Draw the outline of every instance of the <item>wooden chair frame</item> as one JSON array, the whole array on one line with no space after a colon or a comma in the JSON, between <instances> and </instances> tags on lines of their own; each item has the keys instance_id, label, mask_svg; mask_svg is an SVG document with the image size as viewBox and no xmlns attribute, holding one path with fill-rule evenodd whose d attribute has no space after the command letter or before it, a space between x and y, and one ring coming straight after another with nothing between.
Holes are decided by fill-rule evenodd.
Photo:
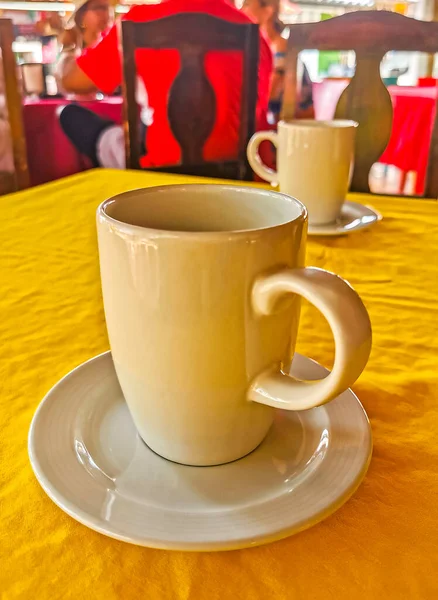
<instances>
[{"instance_id":1,"label":"wooden chair frame","mask_svg":"<svg viewBox=\"0 0 438 600\"><path fill-rule=\"evenodd\" d=\"M128 168L140 169L140 149L138 135L138 111L135 98L136 84L135 53L137 49L178 49L181 59L181 67L170 89L168 101L168 118L173 135L181 147L181 164L166 166L155 170L219 177L234 176L239 179L251 180L253 176L246 157L246 146L255 129L259 47L259 33L257 25L232 23L203 13L184 13L152 21L141 23L130 21L122 22L123 67L124 81L123 85L125 114L126 163ZM216 114L216 98L212 87L205 73L204 66L205 53L212 50L219 51L237 50L243 52L243 76L237 161L205 162L203 158L203 147L214 126Z\"/></svg>"},{"instance_id":2,"label":"wooden chair frame","mask_svg":"<svg viewBox=\"0 0 438 600\"><path fill-rule=\"evenodd\" d=\"M3 64L5 92L5 96L12 143L13 159L15 170L14 174L7 174L8 180L7 191L15 191L24 189L29 187L29 174L27 160L27 154L22 111L22 101L17 74L17 67L15 57L12 48L12 44L14 40L13 25L11 19L0 19L0 46Z\"/></svg>"},{"instance_id":3,"label":"wooden chair frame","mask_svg":"<svg viewBox=\"0 0 438 600\"><path fill-rule=\"evenodd\" d=\"M353 119L359 123L356 140L355 161L351 190L370 193L368 180L371 167L380 158L390 138L393 112L391 98L380 76L380 63L387 51L413 51L429 53L438 53L438 22L424 22L386 11L357 11L317 23L290 25L282 118L286 120L294 118L297 95L298 55L302 50L311 49L326 51L354 50L356 54L356 72L341 96L336 109L335 118ZM438 119L435 119L433 130L426 181L425 196L438 198Z\"/></svg>"}]
</instances>

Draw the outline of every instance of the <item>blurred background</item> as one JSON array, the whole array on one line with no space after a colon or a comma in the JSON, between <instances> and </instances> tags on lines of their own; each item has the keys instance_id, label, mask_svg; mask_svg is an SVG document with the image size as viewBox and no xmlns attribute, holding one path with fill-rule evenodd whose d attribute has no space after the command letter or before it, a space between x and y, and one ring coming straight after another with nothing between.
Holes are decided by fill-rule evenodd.
<instances>
[{"instance_id":1,"label":"blurred background","mask_svg":"<svg viewBox=\"0 0 438 600\"><path fill-rule=\"evenodd\" d=\"M58 54L58 40L60 32L75 8L73 2L20 0L0 0L0 17L13 19L15 39L13 47L18 63L43 63L49 65L56 62ZM348 12L360 10L389 10L422 20L438 20L438 2L434 0L411 0L404 2L391 1L377 2L370 0L315 0L297 1L281 0L281 20L286 23L318 22ZM434 59L415 53L390 52L382 63L382 76L389 83L397 83L401 85L415 85L420 77L435 77L438 73ZM353 52L319 52L309 50L302 54L313 82L329 77L350 77L353 73L355 60ZM124 0L120 2L113 2L117 15L127 11L130 4L149 3L157 3L156 0L141 0L134 2ZM53 83L50 76L50 68L47 83L50 92ZM240 7L241 2L237 0L235 5Z\"/></svg>"}]
</instances>

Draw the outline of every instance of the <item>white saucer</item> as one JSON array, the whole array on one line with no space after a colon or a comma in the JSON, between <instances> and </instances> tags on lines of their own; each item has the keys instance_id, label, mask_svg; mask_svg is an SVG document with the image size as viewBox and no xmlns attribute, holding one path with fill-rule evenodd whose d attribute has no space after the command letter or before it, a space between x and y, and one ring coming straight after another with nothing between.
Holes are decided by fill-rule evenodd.
<instances>
[{"instance_id":1,"label":"white saucer","mask_svg":"<svg viewBox=\"0 0 438 600\"><path fill-rule=\"evenodd\" d=\"M275 423L265 441L251 454L236 462L216 467L188 467L169 462L152 452L137 435L116 377L109 351L85 363L63 378L42 401L33 419L29 435L29 456L36 477L47 494L65 512L88 527L119 540L157 548L185 550L225 550L257 545L283 538L313 525L337 510L354 492L366 473L372 450L370 425L365 412L356 396L349 390L326 406L300 413L278 411ZM315 379L325 375L326 370L309 359L296 355L292 371L297 378Z\"/></svg>"},{"instance_id":2,"label":"white saucer","mask_svg":"<svg viewBox=\"0 0 438 600\"><path fill-rule=\"evenodd\" d=\"M339 217L334 223L322 225L309 225L308 230L308 235L317 236L332 236L345 235L371 226L378 221L382 219L381 215L371 207L356 202L346 201L343 206Z\"/></svg>"}]
</instances>

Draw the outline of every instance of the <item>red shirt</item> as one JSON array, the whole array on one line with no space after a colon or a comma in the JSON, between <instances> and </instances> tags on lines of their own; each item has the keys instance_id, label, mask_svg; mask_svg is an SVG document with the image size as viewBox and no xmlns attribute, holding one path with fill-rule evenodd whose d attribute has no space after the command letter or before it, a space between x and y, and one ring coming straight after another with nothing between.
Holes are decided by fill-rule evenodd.
<instances>
[{"instance_id":1,"label":"red shirt","mask_svg":"<svg viewBox=\"0 0 438 600\"><path fill-rule=\"evenodd\" d=\"M164 50L145 49L136 51L137 75L142 79L147 92L152 118L147 133L147 154L141 161L143 167L179 163L181 155L180 148L171 131L167 117L167 101L169 90L180 68L180 59L178 51L174 49ZM208 52L205 59L205 70L216 95L216 121L211 134L204 147L204 160L228 160L236 157L240 116L240 95L242 83L242 52ZM201 12L235 23L251 23L247 16L224 0L167 0L159 4L134 6L123 18L141 23L185 12ZM106 93L110 93L121 84L122 77L116 25L95 47L86 50L77 60L77 64L99 89ZM272 70L272 53L265 39L261 33L258 87L257 114L257 128L266 129L266 117L269 95L269 87Z\"/></svg>"}]
</instances>

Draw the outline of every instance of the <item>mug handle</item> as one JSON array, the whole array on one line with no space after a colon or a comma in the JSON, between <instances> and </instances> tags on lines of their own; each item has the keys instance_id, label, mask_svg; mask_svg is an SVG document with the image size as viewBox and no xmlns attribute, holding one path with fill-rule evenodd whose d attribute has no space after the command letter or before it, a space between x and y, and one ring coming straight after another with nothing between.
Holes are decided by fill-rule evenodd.
<instances>
[{"instance_id":1,"label":"mug handle","mask_svg":"<svg viewBox=\"0 0 438 600\"><path fill-rule=\"evenodd\" d=\"M273 143L278 151L278 134L273 131L263 131L254 134L249 141L247 148L247 155L248 161L251 167L256 174L263 179L269 182L275 187L278 183L278 173L274 170L268 167L262 163L258 150L259 146L262 141L269 141Z\"/></svg>"},{"instance_id":2,"label":"mug handle","mask_svg":"<svg viewBox=\"0 0 438 600\"><path fill-rule=\"evenodd\" d=\"M370 354L372 334L370 320L366 309L357 293L346 281L334 274L317 268L307 267L306 268L286 269L258 278L252 288L252 305L259 318L274 311L278 300L286 294L299 294L312 303L319 309L330 325L335 340L335 358L332 371L324 379L315 381L303 381L297 380L277 368L271 368L259 374L251 384L247 399L276 408L290 410L305 410L325 404L350 387L364 370Z\"/></svg>"}]
</instances>

